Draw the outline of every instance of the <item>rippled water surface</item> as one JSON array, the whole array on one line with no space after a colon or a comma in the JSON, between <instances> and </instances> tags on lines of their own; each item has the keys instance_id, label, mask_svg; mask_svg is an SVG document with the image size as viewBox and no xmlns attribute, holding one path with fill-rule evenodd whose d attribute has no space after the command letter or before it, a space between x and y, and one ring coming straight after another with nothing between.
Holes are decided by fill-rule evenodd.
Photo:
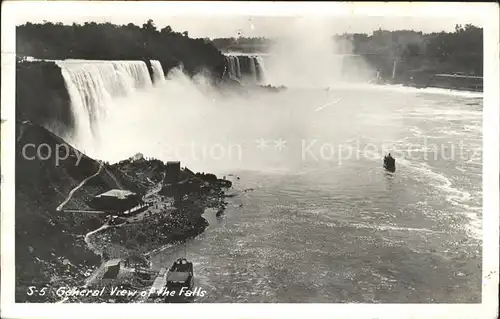
<instances>
[{"instance_id":1,"label":"rippled water surface","mask_svg":"<svg viewBox=\"0 0 500 319\"><path fill-rule=\"evenodd\" d=\"M241 107L234 105L234 115L227 123L227 129L219 131L228 141L241 146L241 158L228 160L226 165L204 161L207 167L233 180L234 184L229 193L236 193L222 218L216 218L214 212L205 213L210 225L205 233L186 243L187 257L195 263L196 285L208 292L198 302L480 302L481 286L482 152L482 97L471 94L397 88L387 89L366 87L362 89L316 90L294 90L261 97ZM184 247L177 246L155 253L153 257L155 268L169 266L176 257L184 254ZM389 151L396 157L397 171L389 175L381 170L383 153ZM258 139L267 140L266 147L259 147ZM193 161L187 166L200 167L200 162Z\"/></svg>"}]
</instances>

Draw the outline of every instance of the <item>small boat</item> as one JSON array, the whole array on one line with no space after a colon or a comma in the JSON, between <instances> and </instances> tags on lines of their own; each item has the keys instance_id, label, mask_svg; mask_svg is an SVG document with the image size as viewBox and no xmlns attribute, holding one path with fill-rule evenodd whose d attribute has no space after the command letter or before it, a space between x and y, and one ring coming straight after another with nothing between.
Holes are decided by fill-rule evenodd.
<instances>
[{"instance_id":1,"label":"small boat","mask_svg":"<svg viewBox=\"0 0 500 319\"><path fill-rule=\"evenodd\" d=\"M383 165L386 170L390 172L395 172L396 168L395 164L395 160L391 155L390 153L384 157L384 165Z\"/></svg>"},{"instance_id":2,"label":"small boat","mask_svg":"<svg viewBox=\"0 0 500 319\"><path fill-rule=\"evenodd\" d=\"M181 295L181 291L185 292L188 290L192 290L194 286L194 281L193 264L185 258L178 258L173 264L168 273L166 277L166 286L169 291L175 291L177 296Z\"/></svg>"}]
</instances>

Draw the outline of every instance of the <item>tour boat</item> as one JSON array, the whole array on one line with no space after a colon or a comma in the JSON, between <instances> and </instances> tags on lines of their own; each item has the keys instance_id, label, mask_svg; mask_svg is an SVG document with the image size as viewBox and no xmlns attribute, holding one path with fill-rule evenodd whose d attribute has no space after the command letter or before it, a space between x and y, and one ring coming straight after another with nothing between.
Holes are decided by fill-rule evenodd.
<instances>
[{"instance_id":1,"label":"tour boat","mask_svg":"<svg viewBox=\"0 0 500 319\"><path fill-rule=\"evenodd\" d=\"M169 291L175 291L179 294L183 287L185 292L187 290L192 290L194 286L194 281L193 264L185 258L178 258L173 264L168 273L166 279L166 286Z\"/></svg>"},{"instance_id":2,"label":"tour boat","mask_svg":"<svg viewBox=\"0 0 500 319\"><path fill-rule=\"evenodd\" d=\"M395 160L389 153L389 155L384 157L384 167L387 171L391 172L395 172L396 168L395 164Z\"/></svg>"}]
</instances>

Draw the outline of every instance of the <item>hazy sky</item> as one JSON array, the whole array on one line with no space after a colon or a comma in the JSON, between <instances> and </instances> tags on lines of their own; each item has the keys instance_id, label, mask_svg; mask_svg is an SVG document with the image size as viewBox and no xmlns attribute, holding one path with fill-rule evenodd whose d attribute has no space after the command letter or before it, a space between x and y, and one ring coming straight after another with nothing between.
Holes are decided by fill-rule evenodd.
<instances>
[{"instance_id":1,"label":"hazy sky","mask_svg":"<svg viewBox=\"0 0 500 319\"><path fill-rule=\"evenodd\" d=\"M51 21L69 24L74 22L81 23L88 21L105 22L120 24L134 23L139 25L152 18L159 29L169 24L176 31L188 31L191 37L236 37L239 29L244 36L263 36L272 37L282 34L290 24L294 23L293 15L312 16L311 22L323 21L320 27L332 33L355 32L369 33L379 28L391 30L398 29L412 29L425 32L442 31L452 31L455 25L470 23L480 26L483 18L473 10L475 6L464 7L457 13L447 7L439 7L426 13L407 7L400 3L396 10L386 11L391 6L378 7L353 15L349 13L339 15L339 11L346 12L344 7L326 7L321 11L320 4L280 3L241 4L237 7L216 3L193 4L176 7L162 3L124 3L107 6L93 2L77 7L66 2L52 3L44 1L30 4L29 9L16 9L16 23ZM365 4L361 8L366 9L369 7ZM318 11L323 15L317 17ZM331 16L326 16L331 12Z\"/></svg>"}]
</instances>

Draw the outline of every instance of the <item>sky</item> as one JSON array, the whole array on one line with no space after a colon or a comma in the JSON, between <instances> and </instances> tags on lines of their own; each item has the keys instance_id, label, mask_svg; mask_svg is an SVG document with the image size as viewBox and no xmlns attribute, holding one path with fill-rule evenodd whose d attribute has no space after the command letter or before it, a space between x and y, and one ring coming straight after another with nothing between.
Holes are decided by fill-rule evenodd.
<instances>
[{"instance_id":1,"label":"sky","mask_svg":"<svg viewBox=\"0 0 500 319\"><path fill-rule=\"evenodd\" d=\"M243 5L239 2L239 7L224 4L200 3L174 7L165 3L115 3L108 6L94 2L88 2L78 8L70 2L51 3L46 1L30 4L29 9L19 7L16 11L16 24L22 24L26 22L41 22L45 20L53 22L61 22L65 24L82 23L89 21L123 24L132 23L140 25L149 19L153 20L159 30L168 24L177 32L189 31L190 37L236 37L239 30L246 37L273 37L281 35L297 16L309 16L312 21L322 20L322 28L328 28L332 34L348 32L369 33L380 28L390 30L412 29L417 31L428 32L453 31L456 24L471 23L478 26L482 26L483 17L480 16L480 10L473 10L478 7L470 4L466 7L442 7L446 4L440 3L440 7L421 9L420 5L417 9L404 6L400 2L398 7L383 5L370 9L366 3L361 6L357 5L356 14L351 7L337 7L321 7L321 3L310 4L298 3L261 3Z\"/></svg>"}]
</instances>

